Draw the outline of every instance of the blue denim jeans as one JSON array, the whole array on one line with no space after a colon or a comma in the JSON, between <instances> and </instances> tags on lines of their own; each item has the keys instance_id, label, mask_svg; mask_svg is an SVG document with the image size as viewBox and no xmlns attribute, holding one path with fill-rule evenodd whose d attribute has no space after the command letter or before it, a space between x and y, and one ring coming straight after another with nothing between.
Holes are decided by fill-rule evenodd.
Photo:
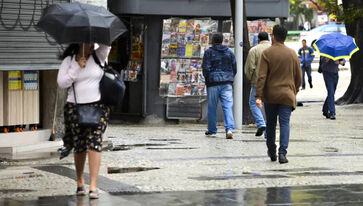
<instances>
[{"instance_id":1,"label":"blue denim jeans","mask_svg":"<svg viewBox=\"0 0 363 206\"><path fill-rule=\"evenodd\" d=\"M327 91L327 97L324 103L322 111L324 112L322 113L329 113L332 115L336 115L335 106L335 93L339 78L339 77L338 73L328 72L323 72L323 75Z\"/></svg>"},{"instance_id":2,"label":"blue denim jeans","mask_svg":"<svg viewBox=\"0 0 363 206\"><path fill-rule=\"evenodd\" d=\"M232 85L230 84L225 84L227 85L222 85L212 86L207 88L208 102L208 131L212 133L212 134L216 134L217 132L217 108L219 100L221 101L223 111L224 115L224 124L226 132L229 131L233 131L234 127L233 108L233 92Z\"/></svg>"},{"instance_id":3,"label":"blue denim jeans","mask_svg":"<svg viewBox=\"0 0 363 206\"><path fill-rule=\"evenodd\" d=\"M258 128L262 127L266 127L265 121L262 113L261 109L257 107L255 97L256 89L257 88L252 86L251 88L250 95L250 99L249 106L250 104L250 109L256 121L256 124Z\"/></svg>"},{"instance_id":4,"label":"blue denim jeans","mask_svg":"<svg viewBox=\"0 0 363 206\"><path fill-rule=\"evenodd\" d=\"M275 142L276 138L276 134L277 116L279 116L280 134L280 143L279 154L281 154L286 155L289 142L290 130L290 118L292 110L292 107L290 106L278 104L271 104L265 103L265 107L267 123L267 129L266 127L267 135L267 139L266 143L268 148L271 153L276 153L276 146Z\"/></svg>"},{"instance_id":5,"label":"blue denim jeans","mask_svg":"<svg viewBox=\"0 0 363 206\"><path fill-rule=\"evenodd\" d=\"M312 81L311 71L312 72L311 66L305 67L302 66L301 68L302 70L302 88L305 89L305 74L306 72L308 79L308 81L311 85Z\"/></svg>"}]
</instances>

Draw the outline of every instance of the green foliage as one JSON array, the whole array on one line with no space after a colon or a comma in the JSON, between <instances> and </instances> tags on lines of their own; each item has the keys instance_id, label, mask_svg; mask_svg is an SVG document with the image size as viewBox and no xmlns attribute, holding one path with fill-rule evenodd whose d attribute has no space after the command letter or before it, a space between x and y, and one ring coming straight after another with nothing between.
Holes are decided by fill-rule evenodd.
<instances>
[{"instance_id":1,"label":"green foliage","mask_svg":"<svg viewBox=\"0 0 363 206\"><path fill-rule=\"evenodd\" d=\"M301 3L306 2L303 0L290 0L290 15L291 15L297 18L301 17L302 15L305 16L306 20L310 22L313 18L313 9L311 8L305 7L307 6Z\"/></svg>"},{"instance_id":2,"label":"green foliage","mask_svg":"<svg viewBox=\"0 0 363 206\"><path fill-rule=\"evenodd\" d=\"M338 21L348 23L352 23L356 21L358 19L362 19L363 17L363 10L362 5L359 0L358 1L354 0L343 0L343 4L339 5L337 4L337 0L319 0L319 3L324 4L324 10L330 13L331 14L335 14L337 17Z\"/></svg>"}]
</instances>

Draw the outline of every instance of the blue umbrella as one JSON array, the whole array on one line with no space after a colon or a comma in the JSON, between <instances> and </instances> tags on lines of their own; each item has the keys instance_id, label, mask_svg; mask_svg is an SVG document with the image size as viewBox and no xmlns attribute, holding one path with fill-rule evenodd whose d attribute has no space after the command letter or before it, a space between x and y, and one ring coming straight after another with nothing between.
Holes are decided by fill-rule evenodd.
<instances>
[{"instance_id":1,"label":"blue umbrella","mask_svg":"<svg viewBox=\"0 0 363 206\"><path fill-rule=\"evenodd\" d=\"M352 55L359 50L354 40L351 36L344 35L340 33L331 33L321 36L313 45L320 55L323 56L327 57L335 61L335 60L347 58L351 58Z\"/></svg>"}]
</instances>

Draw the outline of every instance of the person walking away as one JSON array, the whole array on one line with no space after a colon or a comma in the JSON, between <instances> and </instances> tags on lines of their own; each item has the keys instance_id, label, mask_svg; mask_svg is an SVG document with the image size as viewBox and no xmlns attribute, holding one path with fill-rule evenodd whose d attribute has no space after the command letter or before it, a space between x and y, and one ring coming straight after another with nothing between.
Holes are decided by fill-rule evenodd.
<instances>
[{"instance_id":1,"label":"person walking away","mask_svg":"<svg viewBox=\"0 0 363 206\"><path fill-rule=\"evenodd\" d=\"M329 58L321 56L320 58L319 67L319 72L322 72L325 84L327 91L327 96L322 109L323 114L327 119L336 120L335 99L335 93L337 86L339 78L338 71L339 73L339 64L344 66L345 64L345 60L341 59L337 61L335 61Z\"/></svg>"},{"instance_id":2,"label":"person walking away","mask_svg":"<svg viewBox=\"0 0 363 206\"><path fill-rule=\"evenodd\" d=\"M256 89L256 103L259 108L262 108L262 101L264 104L266 113L267 125L266 131L267 135L267 141L268 155L272 161L277 161L275 140L276 138L276 133L277 117L279 117L280 133L279 162L282 164L288 162L286 155L289 142L290 128L290 117L292 112L296 107L296 98L302 79L302 75L299 61L295 51L283 45L287 35L287 30L283 27L279 25L273 26L272 42L272 46L262 53Z\"/></svg>"},{"instance_id":3,"label":"person walking away","mask_svg":"<svg viewBox=\"0 0 363 206\"><path fill-rule=\"evenodd\" d=\"M232 51L226 46L222 45L223 39L223 35L220 33L215 33L212 37L212 47L207 50L204 55L202 64L203 72L207 88L208 104L208 129L205 133L206 136L215 136L217 132L217 110L218 102L220 99L224 115L224 124L227 139L233 139L234 121L232 107L233 109L233 91L232 87L237 70L235 57Z\"/></svg>"},{"instance_id":4,"label":"person walking away","mask_svg":"<svg viewBox=\"0 0 363 206\"><path fill-rule=\"evenodd\" d=\"M260 32L258 35L258 40L259 44L252 48L250 50L246 61L245 72L246 77L251 81L250 99L249 103L250 107L250 109L256 121L257 128L258 128L256 133L255 136L261 136L264 132L266 128L266 126L263 114L261 109L257 107L255 98L257 79L258 76L260 59L263 51L270 47L269 38L268 34L265 32Z\"/></svg>"},{"instance_id":5,"label":"person walking away","mask_svg":"<svg viewBox=\"0 0 363 206\"><path fill-rule=\"evenodd\" d=\"M74 148L74 157L77 179L77 195L85 195L84 182L84 170L87 153L88 155L90 178L90 185L89 198L94 199L98 199L97 183L101 160L102 142L102 138L107 126L110 111L109 107L99 102L101 97L99 87L100 81L103 75L103 70L95 62L92 55L95 52L101 63L104 64L110 51L111 47L100 45L98 49L94 52L94 44L72 44L64 51L62 58L63 60L60 67L57 79L58 85L62 88L68 89L67 103L64 107L65 129L64 143L65 151L69 152ZM97 128L82 128L78 126L77 121L78 118L75 111L77 107L76 100L78 104L87 104L90 106L102 108L103 115Z\"/></svg>"},{"instance_id":6,"label":"person walking away","mask_svg":"<svg viewBox=\"0 0 363 206\"><path fill-rule=\"evenodd\" d=\"M314 51L312 47L307 46L306 41L304 38L302 41L302 49L301 47L298 51L298 56L300 61L300 65L302 70L302 89L305 89L305 72L307 75L310 88L313 88L312 79L311 72L312 74L311 64L314 59L315 55L314 56Z\"/></svg>"}]
</instances>

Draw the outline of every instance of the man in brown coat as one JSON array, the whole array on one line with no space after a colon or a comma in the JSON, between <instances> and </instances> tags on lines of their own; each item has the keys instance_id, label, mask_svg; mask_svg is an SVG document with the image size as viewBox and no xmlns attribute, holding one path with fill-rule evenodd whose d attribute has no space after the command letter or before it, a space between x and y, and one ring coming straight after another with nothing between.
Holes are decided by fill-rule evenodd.
<instances>
[{"instance_id":1,"label":"man in brown coat","mask_svg":"<svg viewBox=\"0 0 363 206\"><path fill-rule=\"evenodd\" d=\"M302 82L302 75L299 61L295 51L283 45L287 35L287 31L283 26L277 25L273 27L272 42L272 46L264 51L261 58L255 98L256 98L256 105L262 109L262 100L264 103L266 113L267 125L266 131L267 133L267 140L268 154L272 162L277 160L275 138L276 140L276 134L277 116L279 116L280 132L279 162L282 164L288 162L286 157L289 140L290 130L290 119L291 113L296 107L296 97Z\"/></svg>"}]
</instances>

